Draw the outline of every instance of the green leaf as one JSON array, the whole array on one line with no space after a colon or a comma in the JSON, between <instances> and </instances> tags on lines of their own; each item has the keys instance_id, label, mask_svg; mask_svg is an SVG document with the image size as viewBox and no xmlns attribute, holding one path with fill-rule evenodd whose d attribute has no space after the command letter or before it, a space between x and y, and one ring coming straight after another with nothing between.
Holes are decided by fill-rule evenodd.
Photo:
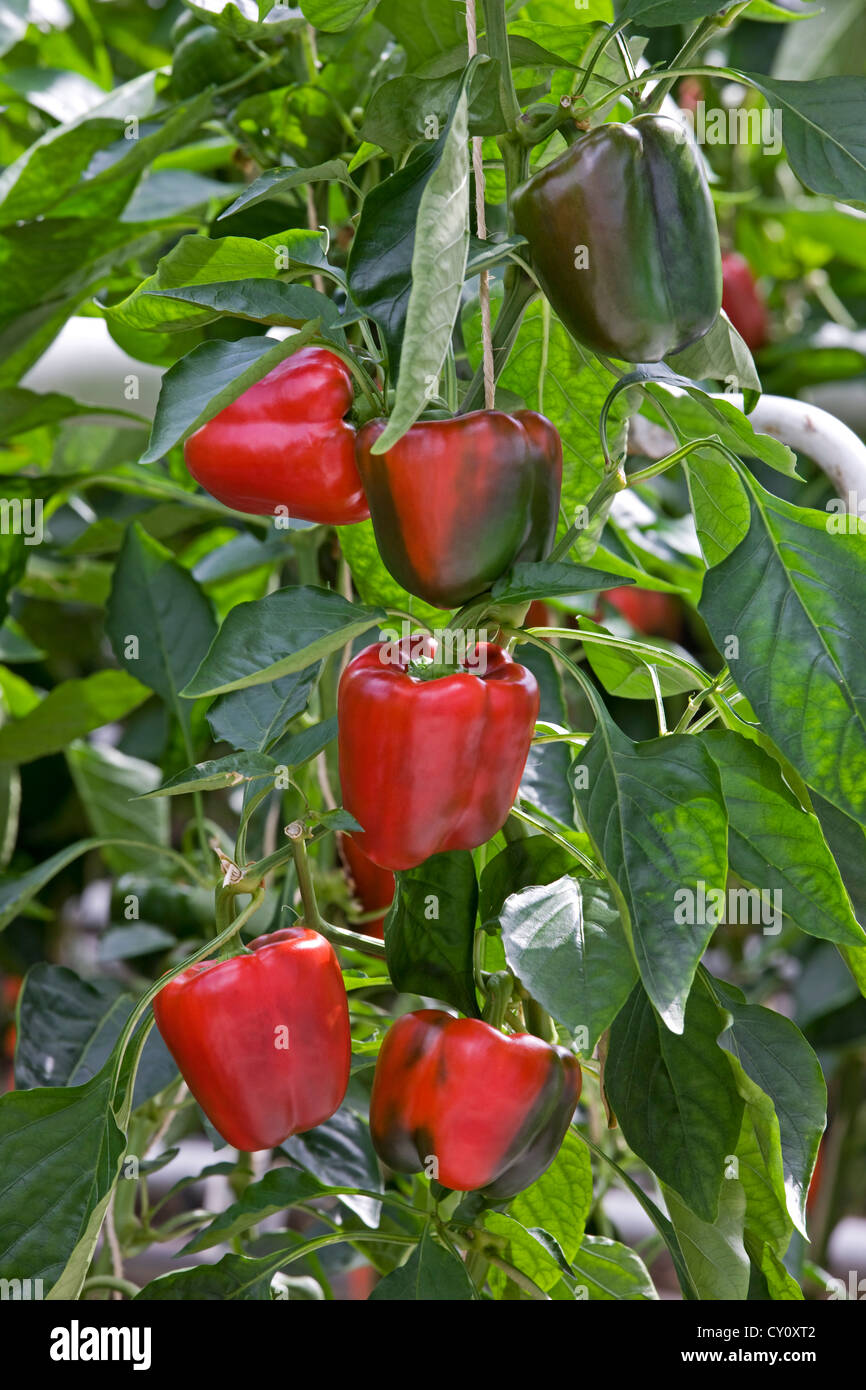
<instances>
[{"instance_id":1,"label":"green leaf","mask_svg":"<svg viewBox=\"0 0 866 1390\"><path fill-rule=\"evenodd\" d=\"M46 884L79 856L103 846L104 841L97 839L84 839L76 842L57 852L26 873L12 878L5 878L0 885L0 930L8 926L19 913Z\"/></svg>"},{"instance_id":2,"label":"green leaf","mask_svg":"<svg viewBox=\"0 0 866 1390\"><path fill-rule=\"evenodd\" d=\"M796 454L778 439L755 430L747 415L731 402L692 387L679 396L650 384L648 396L664 405L665 415L670 417L685 440L707 437L716 438L741 457L758 458L784 476L797 477ZM729 471L733 467L718 451L708 449L689 456L719 460ZM648 404L645 412L660 423L665 423L665 417Z\"/></svg>"},{"instance_id":3,"label":"green leaf","mask_svg":"<svg viewBox=\"0 0 866 1390\"><path fill-rule=\"evenodd\" d=\"M260 336L232 341L215 340L202 343L169 369L164 375L149 445L139 462L156 463L175 445L206 423L284 360L308 344L319 330L319 320L313 320L297 333L282 341Z\"/></svg>"},{"instance_id":4,"label":"green leaf","mask_svg":"<svg viewBox=\"0 0 866 1390\"><path fill-rule=\"evenodd\" d=\"M207 716L215 741L225 741L235 748L259 752L270 749L284 734L288 724L307 708L318 678L319 666L315 665L267 684L235 691L219 698L209 710Z\"/></svg>"},{"instance_id":5,"label":"green leaf","mask_svg":"<svg viewBox=\"0 0 866 1390\"><path fill-rule=\"evenodd\" d=\"M281 1146L290 1159L315 1177L319 1182L342 1188L357 1188L365 1190L365 1195L345 1193L340 1197L341 1203L356 1213L365 1226L376 1229L379 1225L383 1205L373 1194L383 1191L383 1183L379 1161L373 1148L367 1121L345 1103L332 1117L309 1132L289 1137Z\"/></svg>"},{"instance_id":6,"label":"green leaf","mask_svg":"<svg viewBox=\"0 0 866 1390\"><path fill-rule=\"evenodd\" d=\"M603 1237L586 1236L571 1263L574 1277L579 1287L591 1301L603 1300L632 1301L656 1300L658 1296L649 1273L643 1261L636 1252L620 1242Z\"/></svg>"},{"instance_id":7,"label":"green leaf","mask_svg":"<svg viewBox=\"0 0 866 1390\"><path fill-rule=\"evenodd\" d=\"M338 729L337 717L333 716L309 728L289 734L271 749L271 756L275 763L292 768L300 766L315 757L327 747L337 735Z\"/></svg>"},{"instance_id":8,"label":"green leaf","mask_svg":"<svg viewBox=\"0 0 866 1390\"><path fill-rule=\"evenodd\" d=\"M19 1090L57 1086L78 1086L94 1078L108 1061L135 1004L134 996L116 980L84 980L67 967L41 962L33 966L26 975L19 1000L19 1026L15 1062L15 1083ZM156 1029L151 1032L145 1044L136 1077L133 1104L139 1106L165 1088L177 1076L177 1069Z\"/></svg>"},{"instance_id":9,"label":"green leaf","mask_svg":"<svg viewBox=\"0 0 866 1390\"><path fill-rule=\"evenodd\" d=\"M734 678L768 734L809 785L854 820L866 821L866 664L862 652L862 614L859 599L866 581L866 554L861 537L831 533L832 517L792 506L769 493L752 479L751 524L747 535L730 556L707 572L699 609L720 652L724 653Z\"/></svg>"},{"instance_id":10,"label":"green leaf","mask_svg":"<svg viewBox=\"0 0 866 1390\"><path fill-rule=\"evenodd\" d=\"M211 0L204 4L197 4L192 0L184 0L185 6L201 19L202 23L216 28L238 39L249 40L273 38L304 29L304 18L296 8L279 3L269 7L258 5L259 19L249 18L248 7L230 0Z\"/></svg>"},{"instance_id":11,"label":"green leaf","mask_svg":"<svg viewBox=\"0 0 866 1390\"><path fill-rule=\"evenodd\" d=\"M58 685L24 718L6 724L0 731L0 762L25 763L65 749L72 741L98 728L122 718L143 703L147 696L146 687L122 671L104 670L83 678L64 681Z\"/></svg>"},{"instance_id":12,"label":"green leaf","mask_svg":"<svg viewBox=\"0 0 866 1390\"><path fill-rule=\"evenodd\" d=\"M736 471L727 459L708 450L698 450L688 457L685 465L691 501L698 537L707 566L717 565L731 553L747 534L751 515L748 494Z\"/></svg>"},{"instance_id":13,"label":"green leaf","mask_svg":"<svg viewBox=\"0 0 866 1390\"><path fill-rule=\"evenodd\" d=\"M866 197L866 136L862 119L863 104L866 99L866 79L853 76L835 76L804 81L786 81L757 73L742 73L743 77L763 94L782 122L786 155L794 172L813 192L850 202L862 202Z\"/></svg>"},{"instance_id":14,"label":"green leaf","mask_svg":"<svg viewBox=\"0 0 866 1390\"><path fill-rule=\"evenodd\" d=\"M696 381L708 379L724 382L727 388L748 393L760 392L761 384L749 348L722 311L708 333L688 348L667 358L668 365L678 374Z\"/></svg>"},{"instance_id":15,"label":"green leaf","mask_svg":"<svg viewBox=\"0 0 866 1390\"><path fill-rule=\"evenodd\" d=\"M707 730L700 737L720 771L724 797L729 819L729 860L731 869L743 883L760 892L779 894L780 909L777 920L766 922L761 914L751 913L752 924L772 935L782 930L781 913L803 932L860 950L866 949L866 934L855 918L838 866L825 842L817 817L804 811L784 781L779 764L755 743L731 730Z\"/></svg>"},{"instance_id":16,"label":"green leaf","mask_svg":"<svg viewBox=\"0 0 866 1390\"><path fill-rule=\"evenodd\" d=\"M563 742L548 744L535 744L530 749L518 791L518 802L549 817L571 832L574 827L574 802L568 778L572 755L569 745ZM550 654L535 645L525 645L520 654L521 663L535 675L540 691L540 720L560 728L568 724L568 713L560 668Z\"/></svg>"},{"instance_id":17,"label":"green leaf","mask_svg":"<svg viewBox=\"0 0 866 1390\"><path fill-rule=\"evenodd\" d=\"M164 802L141 801L159 781L160 771L152 764L129 756L112 747L78 742L67 748L66 757L75 787L93 833L106 839L142 840L146 846L170 845L170 829L168 807ZM113 872L152 867L153 850L106 847L102 855Z\"/></svg>"},{"instance_id":18,"label":"green leaf","mask_svg":"<svg viewBox=\"0 0 866 1390\"><path fill-rule=\"evenodd\" d=\"M184 330L210 322L214 314L201 310L192 312L182 304L156 298L156 292L162 290L253 279L276 279L279 273L278 259L273 245L242 237L227 237L215 239L199 236L185 236L160 260L156 272L142 281L128 297L106 311L108 324L143 330Z\"/></svg>"},{"instance_id":19,"label":"green leaf","mask_svg":"<svg viewBox=\"0 0 866 1390\"><path fill-rule=\"evenodd\" d=\"M586 591L599 591L623 586L622 576L612 575L580 565L561 562L556 563L544 562L538 563L520 562L495 583L491 591L492 598L498 603L519 603L556 597L567 597Z\"/></svg>"},{"instance_id":20,"label":"green leaf","mask_svg":"<svg viewBox=\"0 0 866 1390\"><path fill-rule=\"evenodd\" d=\"M505 1243L504 1257L507 1262L529 1278L542 1290L553 1289L570 1268L553 1237L541 1228L527 1229L514 1215L489 1210L483 1219L486 1229ZM500 1298L506 1285L506 1274L493 1267L488 1276L491 1288Z\"/></svg>"},{"instance_id":21,"label":"green leaf","mask_svg":"<svg viewBox=\"0 0 866 1390\"><path fill-rule=\"evenodd\" d=\"M577 622L584 637L584 648L589 665L606 691L620 698L635 699L654 699L654 686L648 668L648 661L630 650L592 641L592 634L611 635L608 629L584 615L578 615ZM658 663L653 663L663 697L680 694L699 688L700 682L697 676L691 676L688 671L665 661L664 654L679 655L689 663L692 659L684 649L657 637L649 639L652 645L660 649Z\"/></svg>"},{"instance_id":22,"label":"green leaf","mask_svg":"<svg viewBox=\"0 0 866 1390\"><path fill-rule=\"evenodd\" d=\"M95 1244L97 1224L118 1176L126 1142L110 1107L113 1068L110 1061L96 1076L81 1086L10 1092L0 1099L0 1166L4 1178L0 1201L0 1279L42 1279L55 1298L77 1296L87 1266L73 1280L75 1287L68 1290L60 1277L81 1242Z\"/></svg>"},{"instance_id":23,"label":"green leaf","mask_svg":"<svg viewBox=\"0 0 866 1390\"><path fill-rule=\"evenodd\" d=\"M716 1218L727 1157L735 1151L743 1115L743 1100L736 1090L732 1069L716 1040L725 1025L725 1016L700 978L689 996L683 1034L674 1034L662 1025L642 987L638 986L612 1025L604 1085L628 1145L666 1185L674 1189L696 1216L713 1223Z\"/></svg>"},{"instance_id":24,"label":"green leaf","mask_svg":"<svg viewBox=\"0 0 866 1390\"><path fill-rule=\"evenodd\" d=\"M209 316L210 321L226 316L279 326L299 327L314 318L322 324L323 335L333 339L342 327L358 321L361 316L352 310L342 315L335 301L314 289L300 284L290 284L253 279L248 280L210 283L206 285L166 289L150 292L150 297L158 297L212 311Z\"/></svg>"},{"instance_id":25,"label":"green leaf","mask_svg":"<svg viewBox=\"0 0 866 1390\"><path fill-rule=\"evenodd\" d=\"M179 693L204 657L217 631L212 606L188 570L179 565L169 550L147 534L137 522L130 526L117 562L106 617L106 631L118 661L162 699L182 726L188 731L193 708L180 699Z\"/></svg>"},{"instance_id":26,"label":"green leaf","mask_svg":"<svg viewBox=\"0 0 866 1390\"><path fill-rule=\"evenodd\" d=\"M498 924L501 911L507 899L525 888L550 884L572 870L575 864L574 858L563 845L545 835L530 835L511 842L486 864L480 878L479 911L481 926L488 930Z\"/></svg>"},{"instance_id":27,"label":"green leaf","mask_svg":"<svg viewBox=\"0 0 866 1390\"><path fill-rule=\"evenodd\" d=\"M574 1259L580 1247L593 1200L593 1175L588 1149L570 1128L554 1161L539 1179L510 1202L508 1210L511 1216L531 1233L534 1228L541 1228L554 1238L568 1263ZM547 1293L553 1288L561 1276L561 1270L552 1268L547 1253L537 1250L537 1242L522 1245L520 1259L511 1260ZM492 1284L504 1283L504 1277L499 1271L490 1271ZM491 1225L488 1214L484 1223Z\"/></svg>"},{"instance_id":28,"label":"green leaf","mask_svg":"<svg viewBox=\"0 0 866 1390\"><path fill-rule=\"evenodd\" d=\"M466 38L465 19L452 0L414 0L410 9L403 0L380 0L377 10L377 19L389 29L406 51L410 70L424 62L459 45L466 51Z\"/></svg>"},{"instance_id":29,"label":"green leaf","mask_svg":"<svg viewBox=\"0 0 866 1390\"><path fill-rule=\"evenodd\" d=\"M368 193L350 253L348 271L350 289L355 303L376 321L382 332L390 365L391 378L402 390L401 413L406 413L408 401L423 393L416 416L434 393L459 306L468 253L469 231L469 168L466 141L468 108L462 82L444 130L417 152L407 164ZM423 354L419 363L407 350L404 374L401 368L404 335L408 333L412 350Z\"/></svg>"},{"instance_id":30,"label":"green leaf","mask_svg":"<svg viewBox=\"0 0 866 1390\"><path fill-rule=\"evenodd\" d=\"M603 1031L611 1024L633 988L637 972L608 886L589 880L566 876L547 886L528 887L508 898L500 914L507 963L542 1008L579 1037L581 1051L590 1056Z\"/></svg>"},{"instance_id":31,"label":"green leaf","mask_svg":"<svg viewBox=\"0 0 866 1390\"><path fill-rule=\"evenodd\" d=\"M303 188L318 182L339 182L351 186L351 181L345 160L331 160L317 166L292 169L282 166L266 170L247 186L244 190L220 216L217 220L222 220L242 210L297 188Z\"/></svg>"},{"instance_id":32,"label":"green leaf","mask_svg":"<svg viewBox=\"0 0 866 1390\"><path fill-rule=\"evenodd\" d=\"M800 1230L805 1234L805 1203L822 1133L825 1127L827 1094L819 1060L791 1020L766 1008L745 1003L740 992L718 980L710 984L721 1006L731 1014L732 1022L720 1038L720 1044L735 1057L745 1073L771 1100L778 1117L789 1214Z\"/></svg>"},{"instance_id":33,"label":"green leaf","mask_svg":"<svg viewBox=\"0 0 866 1390\"><path fill-rule=\"evenodd\" d=\"M735 1068L735 1077L745 1104L742 1127L735 1153L739 1181L746 1195L746 1230L752 1235L784 1252L790 1242L793 1224L788 1211L779 1122L772 1102L737 1064Z\"/></svg>"},{"instance_id":34,"label":"green leaf","mask_svg":"<svg viewBox=\"0 0 866 1390\"><path fill-rule=\"evenodd\" d=\"M350 27L370 6L370 0L301 0L300 7L305 18L317 29L329 32L340 32Z\"/></svg>"},{"instance_id":35,"label":"green leaf","mask_svg":"<svg viewBox=\"0 0 866 1390\"><path fill-rule=\"evenodd\" d=\"M150 798L168 797L191 792L200 792L234 787L245 782L274 777L275 759L260 753L241 752L198 764L183 771L144 795Z\"/></svg>"},{"instance_id":36,"label":"green leaf","mask_svg":"<svg viewBox=\"0 0 866 1390\"><path fill-rule=\"evenodd\" d=\"M689 23L716 13L725 8L725 0L627 0L620 11L619 18L621 22L639 21L638 27L655 27Z\"/></svg>"},{"instance_id":37,"label":"green leaf","mask_svg":"<svg viewBox=\"0 0 866 1390\"><path fill-rule=\"evenodd\" d=\"M0 390L0 440L6 440L36 428L75 417L95 414L95 406L80 403L68 396L54 392L41 394L19 387L11 387ZM144 418L127 411L100 406L98 414L137 420Z\"/></svg>"},{"instance_id":38,"label":"green leaf","mask_svg":"<svg viewBox=\"0 0 866 1390\"><path fill-rule=\"evenodd\" d=\"M229 614L195 674L181 693L188 698L219 694L262 684L308 668L385 620L384 610L351 603L335 592L305 586L280 589L262 599L237 605Z\"/></svg>"},{"instance_id":39,"label":"green leaf","mask_svg":"<svg viewBox=\"0 0 866 1390\"><path fill-rule=\"evenodd\" d=\"M303 1246L299 1236L295 1242L276 1253L257 1259L231 1254L226 1255L216 1264L183 1269L161 1275L144 1286L135 1297L134 1301L268 1301L270 1297L270 1286L274 1276L283 1265L298 1257L298 1251Z\"/></svg>"},{"instance_id":40,"label":"green leaf","mask_svg":"<svg viewBox=\"0 0 866 1390\"><path fill-rule=\"evenodd\" d=\"M407 1262L378 1282L369 1296L368 1301L472 1301L477 1295L464 1263L455 1254L436 1243L428 1225L419 1243L414 1248Z\"/></svg>"},{"instance_id":41,"label":"green leaf","mask_svg":"<svg viewBox=\"0 0 866 1390\"><path fill-rule=\"evenodd\" d=\"M706 750L691 736L674 735L635 744L605 715L583 752L581 763L572 764L572 776L579 812L615 887L644 987L670 1030L682 1033L687 998L697 966L715 927L712 921L688 923L684 918L682 895L698 896L701 885L724 891L727 874L727 825L718 770Z\"/></svg>"},{"instance_id":42,"label":"green leaf","mask_svg":"<svg viewBox=\"0 0 866 1390\"><path fill-rule=\"evenodd\" d=\"M759 1266L766 1282L768 1291L773 1301L804 1301L804 1295L798 1283L787 1270L778 1255L768 1245L762 1245L759 1254Z\"/></svg>"},{"instance_id":43,"label":"green leaf","mask_svg":"<svg viewBox=\"0 0 866 1390\"><path fill-rule=\"evenodd\" d=\"M393 316L389 313L387 323L378 317L388 343L392 374L398 370L396 393L387 427L372 447L373 454L385 454L415 422L437 388L458 315L469 249L469 199L468 108L466 90L462 87L446 128L434 147L435 155L431 163L426 153L418 157L427 174L420 189L408 277L408 293L397 300L402 320L399 324L399 342L395 343ZM366 230L366 213L370 200L386 185L380 185L365 201L360 228L353 243L350 266L350 282L354 293L359 239ZM398 259L404 249L397 243L391 254L390 277L400 274ZM373 313L369 301L362 305ZM392 177L400 179L404 171Z\"/></svg>"},{"instance_id":44,"label":"green leaf","mask_svg":"<svg viewBox=\"0 0 866 1390\"><path fill-rule=\"evenodd\" d=\"M396 159L416 145L430 138L429 131L435 126L439 128L446 124L462 80L462 73L458 72L438 77L425 77L415 74L392 78L376 89L368 104L360 134L362 139L385 150ZM470 83L468 115L469 133L475 136L495 136L506 129L499 96L500 71L498 62L486 58L476 70Z\"/></svg>"},{"instance_id":45,"label":"green leaf","mask_svg":"<svg viewBox=\"0 0 866 1390\"><path fill-rule=\"evenodd\" d=\"M307 1204L318 1198L337 1195L342 1188L324 1184L311 1174L291 1167L280 1167L268 1171L262 1179L247 1186L239 1200L235 1201L184 1246L182 1254L189 1254L229 1242L271 1216L300 1204Z\"/></svg>"},{"instance_id":46,"label":"green leaf","mask_svg":"<svg viewBox=\"0 0 866 1390\"><path fill-rule=\"evenodd\" d=\"M467 1015L478 1017L473 970L474 931L478 899L478 887L471 853L454 851L433 856L417 867L397 874L394 901L385 921L385 940L389 972L395 988L400 991L417 993L450 1003Z\"/></svg>"},{"instance_id":47,"label":"green leaf","mask_svg":"<svg viewBox=\"0 0 866 1390\"><path fill-rule=\"evenodd\" d=\"M664 1192L666 1205L679 1241L687 1268L701 1300L718 1301L746 1300L749 1283L749 1260L743 1242L746 1201L742 1186L737 1181L727 1180L722 1183L718 1215L712 1222L702 1220L668 1187Z\"/></svg>"}]
</instances>

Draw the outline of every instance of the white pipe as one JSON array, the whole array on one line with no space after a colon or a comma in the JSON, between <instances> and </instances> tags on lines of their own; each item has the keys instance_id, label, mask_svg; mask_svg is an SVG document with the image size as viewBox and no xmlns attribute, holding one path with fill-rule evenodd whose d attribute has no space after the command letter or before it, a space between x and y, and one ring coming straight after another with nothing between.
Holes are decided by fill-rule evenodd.
<instances>
[{"instance_id":1,"label":"white pipe","mask_svg":"<svg viewBox=\"0 0 866 1390\"><path fill-rule=\"evenodd\" d=\"M766 434L810 458L825 472L850 510L858 511L857 498L866 499L866 444L845 424L827 411L808 401L763 394L748 418L756 432ZM630 420L630 451L658 461L677 447L677 443L665 429L638 415ZM743 412L744 406L743 396L734 393L713 393L712 398L727 402ZM665 386L665 390L676 397L685 394L684 388Z\"/></svg>"}]
</instances>

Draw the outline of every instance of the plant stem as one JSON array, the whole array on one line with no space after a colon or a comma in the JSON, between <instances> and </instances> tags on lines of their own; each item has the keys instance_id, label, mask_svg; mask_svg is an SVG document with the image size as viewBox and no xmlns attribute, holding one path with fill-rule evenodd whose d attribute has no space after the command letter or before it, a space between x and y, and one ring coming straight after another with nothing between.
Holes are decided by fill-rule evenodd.
<instances>
[{"instance_id":1,"label":"plant stem","mask_svg":"<svg viewBox=\"0 0 866 1390\"><path fill-rule=\"evenodd\" d=\"M707 42L718 30L729 26L747 6L748 0L738 4L726 14L709 16L700 23L686 41L673 60L672 69L678 69L688 64ZM643 101L641 109L643 113L657 112L675 84L677 78L675 74L659 81L647 98Z\"/></svg>"},{"instance_id":2,"label":"plant stem","mask_svg":"<svg viewBox=\"0 0 866 1390\"><path fill-rule=\"evenodd\" d=\"M94 1289L107 1289L124 1293L133 1298L140 1290L140 1286L126 1279L108 1275L95 1275L86 1279L82 1287L82 1295Z\"/></svg>"},{"instance_id":3,"label":"plant stem","mask_svg":"<svg viewBox=\"0 0 866 1390\"><path fill-rule=\"evenodd\" d=\"M513 976L507 971L500 971L490 976L486 982L487 998L483 1011L483 1020L497 1029L501 1028L511 999L515 982Z\"/></svg>"},{"instance_id":4,"label":"plant stem","mask_svg":"<svg viewBox=\"0 0 866 1390\"><path fill-rule=\"evenodd\" d=\"M326 921L321 914L315 892L310 863L306 848L306 834L300 822L294 822L287 830L295 865L304 912L304 923L335 945L358 950L381 959L386 959L386 950L382 941L337 926Z\"/></svg>"},{"instance_id":5,"label":"plant stem","mask_svg":"<svg viewBox=\"0 0 866 1390\"><path fill-rule=\"evenodd\" d=\"M509 128L514 129L521 115L521 111L514 86L508 37L505 0L483 0L488 54L500 63L500 92L503 112L506 118Z\"/></svg>"}]
</instances>

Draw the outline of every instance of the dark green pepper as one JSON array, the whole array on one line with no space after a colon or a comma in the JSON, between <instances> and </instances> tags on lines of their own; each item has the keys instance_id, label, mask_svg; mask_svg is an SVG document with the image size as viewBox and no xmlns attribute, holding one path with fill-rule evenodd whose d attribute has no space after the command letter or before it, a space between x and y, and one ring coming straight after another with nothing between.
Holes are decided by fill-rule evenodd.
<instances>
[{"instance_id":1,"label":"dark green pepper","mask_svg":"<svg viewBox=\"0 0 866 1390\"><path fill-rule=\"evenodd\" d=\"M537 279L553 308L572 335L595 351L629 362L653 362L683 349L705 335L718 317L722 299L721 258L715 214L699 153L676 120L655 114L640 116L628 124L604 124L587 133L516 191L513 203L516 230L527 239Z\"/></svg>"}]
</instances>

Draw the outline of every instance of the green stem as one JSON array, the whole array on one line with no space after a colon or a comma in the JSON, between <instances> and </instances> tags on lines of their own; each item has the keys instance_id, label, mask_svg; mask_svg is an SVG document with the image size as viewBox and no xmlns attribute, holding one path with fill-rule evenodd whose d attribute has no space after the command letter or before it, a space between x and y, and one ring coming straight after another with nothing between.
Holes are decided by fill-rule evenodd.
<instances>
[{"instance_id":1,"label":"green stem","mask_svg":"<svg viewBox=\"0 0 866 1390\"><path fill-rule=\"evenodd\" d=\"M729 26L748 5L749 0L736 5L726 15L715 15L705 18L691 34L673 60L672 68L676 69L687 65L692 59L718 30ZM642 104L641 109L643 113L657 112L677 81L676 76L668 75L659 82Z\"/></svg>"},{"instance_id":2,"label":"green stem","mask_svg":"<svg viewBox=\"0 0 866 1390\"><path fill-rule=\"evenodd\" d=\"M87 1278L82 1286L82 1295L94 1289L107 1289L127 1294L131 1299L140 1292L140 1286L130 1281L120 1277L107 1275L95 1275Z\"/></svg>"},{"instance_id":3,"label":"green stem","mask_svg":"<svg viewBox=\"0 0 866 1390\"><path fill-rule=\"evenodd\" d=\"M551 1017L535 999L531 997L524 1001L524 1012L528 1031L535 1036L549 1043L554 1044L558 1042L558 1035L554 1021Z\"/></svg>"},{"instance_id":4,"label":"green stem","mask_svg":"<svg viewBox=\"0 0 866 1390\"><path fill-rule=\"evenodd\" d=\"M589 83L596 67L606 49L608 44L617 37L626 26L627 22L622 21L604 30L599 34L597 44L589 59L574 96L582 95Z\"/></svg>"},{"instance_id":5,"label":"green stem","mask_svg":"<svg viewBox=\"0 0 866 1390\"><path fill-rule=\"evenodd\" d=\"M508 971L500 971L489 976L485 983L487 996L482 1015L485 1022L498 1029L502 1027L511 998L515 983L514 978Z\"/></svg>"},{"instance_id":6,"label":"green stem","mask_svg":"<svg viewBox=\"0 0 866 1390\"><path fill-rule=\"evenodd\" d=\"M294 822L287 830L295 865L304 912L304 923L335 945L358 950L381 959L386 959L386 950L382 941L337 926L328 922L322 917L315 892L310 862L306 848L306 834L300 822Z\"/></svg>"},{"instance_id":7,"label":"green stem","mask_svg":"<svg viewBox=\"0 0 866 1390\"><path fill-rule=\"evenodd\" d=\"M514 129L522 114L514 86L508 36L505 0L483 0L487 48L489 55L500 63L500 91L503 111L509 128Z\"/></svg>"},{"instance_id":8,"label":"green stem","mask_svg":"<svg viewBox=\"0 0 866 1390\"><path fill-rule=\"evenodd\" d=\"M494 378L498 378L505 366L519 331L526 308L539 292L537 286L528 275L512 266L506 276L506 293L494 327L492 336L493 346ZM464 415L482 406L484 399L484 371L481 363L464 397L459 414Z\"/></svg>"},{"instance_id":9,"label":"green stem","mask_svg":"<svg viewBox=\"0 0 866 1390\"><path fill-rule=\"evenodd\" d=\"M562 836L548 827L543 822L536 820L522 810L513 806L510 815L548 837L573 856L588 872L593 878L603 879L604 875L593 861L581 851Z\"/></svg>"}]
</instances>

